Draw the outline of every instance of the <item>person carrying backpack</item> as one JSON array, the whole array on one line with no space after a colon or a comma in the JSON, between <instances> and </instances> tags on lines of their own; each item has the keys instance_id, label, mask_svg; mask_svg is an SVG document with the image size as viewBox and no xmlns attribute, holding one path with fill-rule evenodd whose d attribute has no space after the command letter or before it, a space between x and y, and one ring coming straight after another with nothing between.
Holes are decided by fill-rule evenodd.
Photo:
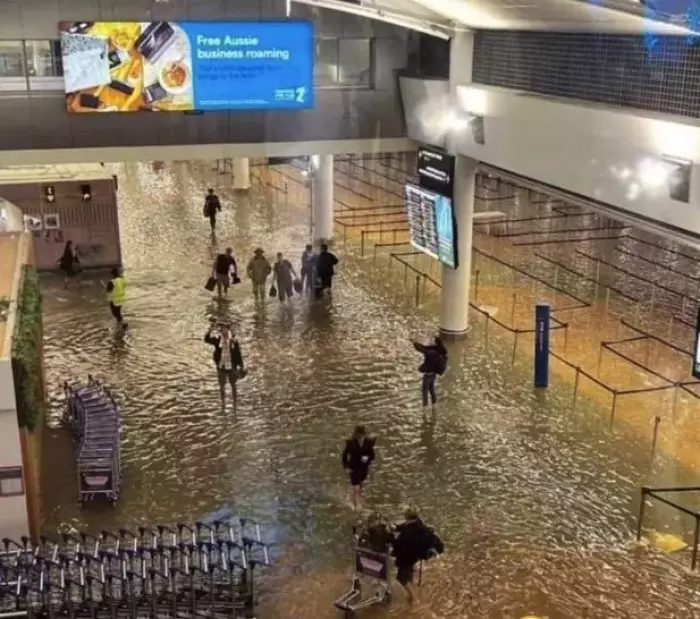
<instances>
[{"instance_id":1,"label":"person carrying backpack","mask_svg":"<svg viewBox=\"0 0 700 619\"><path fill-rule=\"evenodd\" d=\"M427 407L429 397L434 410L437 402L436 385L436 379L437 375L442 375L446 371L447 365L447 351L440 337L435 337L433 344L425 345L414 341L413 345L416 350L424 355L424 359L418 369L422 376L421 390L423 407Z\"/></svg>"},{"instance_id":2,"label":"person carrying backpack","mask_svg":"<svg viewBox=\"0 0 700 619\"><path fill-rule=\"evenodd\" d=\"M420 518L417 509L413 507L406 507L404 511L404 522L396 526L392 553L395 558L395 562L397 569L397 580L407 592L409 604L413 604L417 597L413 583L415 576L415 565L422 561L427 561L444 551L444 544L431 528L427 527Z\"/></svg>"},{"instance_id":3,"label":"person carrying backpack","mask_svg":"<svg viewBox=\"0 0 700 619\"><path fill-rule=\"evenodd\" d=\"M203 215L205 218L209 218L212 232L214 232L216 225L216 214L222 210L221 204L218 196L214 192L213 188L209 188L205 201L203 209Z\"/></svg>"}]
</instances>

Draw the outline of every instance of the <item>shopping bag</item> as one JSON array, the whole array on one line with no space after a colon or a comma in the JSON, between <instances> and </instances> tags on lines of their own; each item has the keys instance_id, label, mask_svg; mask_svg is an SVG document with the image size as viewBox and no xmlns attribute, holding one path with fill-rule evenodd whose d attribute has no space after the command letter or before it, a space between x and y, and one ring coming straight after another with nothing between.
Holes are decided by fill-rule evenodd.
<instances>
[{"instance_id":1,"label":"shopping bag","mask_svg":"<svg viewBox=\"0 0 700 619\"><path fill-rule=\"evenodd\" d=\"M273 284L270 288L269 292L269 296L274 299L277 295L277 290L275 286Z\"/></svg>"},{"instance_id":2,"label":"shopping bag","mask_svg":"<svg viewBox=\"0 0 700 619\"><path fill-rule=\"evenodd\" d=\"M233 274L232 279L232 284L234 285L242 283L240 278L237 274Z\"/></svg>"},{"instance_id":3,"label":"shopping bag","mask_svg":"<svg viewBox=\"0 0 700 619\"><path fill-rule=\"evenodd\" d=\"M216 279L213 277L209 277L205 285L205 289L209 291L213 291L216 287Z\"/></svg>"},{"instance_id":4,"label":"shopping bag","mask_svg":"<svg viewBox=\"0 0 700 619\"><path fill-rule=\"evenodd\" d=\"M303 285L301 280L297 279L296 278L293 282L294 291L298 294L301 294L303 290Z\"/></svg>"}]
</instances>

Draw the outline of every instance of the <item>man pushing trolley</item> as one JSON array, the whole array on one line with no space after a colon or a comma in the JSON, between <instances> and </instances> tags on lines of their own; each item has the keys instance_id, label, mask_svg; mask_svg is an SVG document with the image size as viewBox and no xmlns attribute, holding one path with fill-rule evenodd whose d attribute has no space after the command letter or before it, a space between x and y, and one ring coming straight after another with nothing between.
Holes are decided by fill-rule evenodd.
<instances>
[{"instance_id":1,"label":"man pushing trolley","mask_svg":"<svg viewBox=\"0 0 700 619\"><path fill-rule=\"evenodd\" d=\"M377 512L371 513L366 522L354 528L353 533L355 538L354 565L350 589L334 603L347 619L354 617L356 612L376 604L388 604L391 600L391 587L389 579L389 564L391 556L395 557L397 572L397 579L407 592L409 604L413 604L416 598L414 583L415 567L443 552L444 545L438 536L422 522L415 507L406 507L404 513L404 521L393 527Z\"/></svg>"}]
</instances>

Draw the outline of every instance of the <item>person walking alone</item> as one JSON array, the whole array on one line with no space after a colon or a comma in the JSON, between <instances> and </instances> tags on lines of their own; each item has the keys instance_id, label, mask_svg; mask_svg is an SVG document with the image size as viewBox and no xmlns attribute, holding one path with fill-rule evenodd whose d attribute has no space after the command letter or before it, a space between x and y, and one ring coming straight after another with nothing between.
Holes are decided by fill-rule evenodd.
<instances>
[{"instance_id":1,"label":"person walking alone","mask_svg":"<svg viewBox=\"0 0 700 619\"><path fill-rule=\"evenodd\" d=\"M423 361L419 367L419 371L422 375L421 390L423 408L427 407L429 398L434 411L437 403L436 384L436 379L437 375L443 375L447 366L447 351L440 337L435 337L432 345L426 345L416 342L412 342L415 349L419 352L423 354Z\"/></svg>"},{"instance_id":2,"label":"person walking alone","mask_svg":"<svg viewBox=\"0 0 700 619\"><path fill-rule=\"evenodd\" d=\"M237 264L232 252L232 248L228 246L223 254L218 254L214 263L212 270L212 277L216 279L217 293L219 298L228 294L228 289L232 282L236 283L238 279L237 268Z\"/></svg>"},{"instance_id":3,"label":"person walking alone","mask_svg":"<svg viewBox=\"0 0 700 619\"><path fill-rule=\"evenodd\" d=\"M313 250L313 246L311 244L307 244L301 258L301 277L303 289L308 292L312 291L314 287L315 275L315 270L316 256Z\"/></svg>"},{"instance_id":4,"label":"person walking alone","mask_svg":"<svg viewBox=\"0 0 700 619\"><path fill-rule=\"evenodd\" d=\"M63 253L57 261L60 269L64 274L64 288L68 288L69 279L78 277L80 265L80 261L76 249L71 240L68 240L65 245ZM78 280L78 286L80 283L78 278Z\"/></svg>"},{"instance_id":5,"label":"person walking alone","mask_svg":"<svg viewBox=\"0 0 700 619\"><path fill-rule=\"evenodd\" d=\"M246 271L248 276L252 282L254 296L256 300L264 300L267 294L266 283L268 277L272 271L272 268L262 249L258 248L254 250L254 256L248 263Z\"/></svg>"},{"instance_id":6,"label":"person walking alone","mask_svg":"<svg viewBox=\"0 0 700 619\"><path fill-rule=\"evenodd\" d=\"M216 226L216 216L218 212L221 212L222 208L219 198L215 193L213 189L209 187L203 209L203 213L204 217L209 218L212 233L214 233Z\"/></svg>"},{"instance_id":7,"label":"person walking alone","mask_svg":"<svg viewBox=\"0 0 700 619\"><path fill-rule=\"evenodd\" d=\"M375 458L375 451L374 449L375 439L367 437L365 427L359 424L355 429L351 438L347 440L341 457L341 461L344 469L349 472L351 487L353 508L358 509L361 505L363 490L363 485L369 473L369 469Z\"/></svg>"},{"instance_id":8,"label":"person walking alone","mask_svg":"<svg viewBox=\"0 0 700 619\"><path fill-rule=\"evenodd\" d=\"M116 267L111 270L112 279L108 283L106 287L107 297L110 306L110 310L117 323L118 327L123 331L127 329L129 325L123 320L122 308L126 300L126 283L121 269Z\"/></svg>"},{"instance_id":9,"label":"person walking alone","mask_svg":"<svg viewBox=\"0 0 700 619\"><path fill-rule=\"evenodd\" d=\"M227 381L231 387L234 409L237 403L237 380L244 377L246 373L240 346L227 322L220 325L219 333L214 332L215 324L213 323L203 338L206 343L214 347L212 358L216 367L222 407L225 405L226 395L226 387Z\"/></svg>"}]
</instances>

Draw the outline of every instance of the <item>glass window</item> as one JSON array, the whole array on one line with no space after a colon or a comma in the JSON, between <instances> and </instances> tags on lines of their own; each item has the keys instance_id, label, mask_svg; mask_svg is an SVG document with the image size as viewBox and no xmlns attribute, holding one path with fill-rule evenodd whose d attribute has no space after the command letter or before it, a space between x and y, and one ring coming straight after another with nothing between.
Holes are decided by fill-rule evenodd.
<instances>
[{"instance_id":1,"label":"glass window","mask_svg":"<svg viewBox=\"0 0 700 619\"><path fill-rule=\"evenodd\" d=\"M339 39L338 44L338 81L340 86L370 87L372 82L371 39L363 38L349 38L347 39Z\"/></svg>"},{"instance_id":2,"label":"glass window","mask_svg":"<svg viewBox=\"0 0 700 619\"><path fill-rule=\"evenodd\" d=\"M20 467L13 467L11 468L4 468L0 469L0 497L5 496L16 496L24 494L24 488L22 476L22 471Z\"/></svg>"},{"instance_id":3,"label":"glass window","mask_svg":"<svg viewBox=\"0 0 700 619\"><path fill-rule=\"evenodd\" d=\"M25 76L24 63L24 50L22 41L6 40L0 40L0 78L16 78Z\"/></svg>"},{"instance_id":4,"label":"glass window","mask_svg":"<svg viewBox=\"0 0 700 619\"><path fill-rule=\"evenodd\" d=\"M60 47L60 42L57 40L26 40L25 44L27 68L27 74L31 77L59 77L63 75L62 61Z\"/></svg>"},{"instance_id":5,"label":"glass window","mask_svg":"<svg viewBox=\"0 0 700 619\"><path fill-rule=\"evenodd\" d=\"M316 51L315 58L314 74L315 84L318 86L333 86L338 84L338 39L316 39L315 44Z\"/></svg>"}]
</instances>

